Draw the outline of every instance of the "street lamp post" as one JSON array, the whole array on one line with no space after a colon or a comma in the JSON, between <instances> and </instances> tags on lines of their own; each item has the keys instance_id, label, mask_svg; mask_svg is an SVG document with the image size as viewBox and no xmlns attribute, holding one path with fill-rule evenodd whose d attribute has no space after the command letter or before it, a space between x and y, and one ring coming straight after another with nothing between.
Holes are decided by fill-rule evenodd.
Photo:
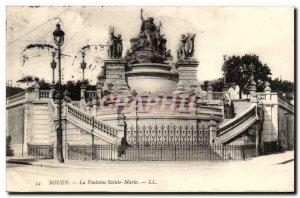
<instances>
[{"instance_id":1,"label":"street lamp post","mask_svg":"<svg viewBox=\"0 0 300 198\"><path fill-rule=\"evenodd\" d=\"M55 83L55 71L57 63L56 63L54 58L55 58L56 53L54 49L52 52L52 55L53 59L51 63L52 73L52 85L56 84Z\"/></svg>"},{"instance_id":2,"label":"street lamp post","mask_svg":"<svg viewBox=\"0 0 300 198\"><path fill-rule=\"evenodd\" d=\"M56 25L56 29L53 33L54 41L55 43L58 47L58 74L59 82L58 80L59 88L58 105L59 125L57 131L57 158L60 163L64 163L64 160L62 146L62 98L61 79L61 46L63 45L64 41L64 37L65 33L61 30L60 25L61 24L58 24Z\"/></svg>"},{"instance_id":3,"label":"street lamp post","mask_svg":"<svg viewBox=\"0 0 300 198\"><path fill-rule=\"evenodd\" d=\"M86 53L82 52L82 57L83 59L80 65L81 65L81 68L83 72L82 80L84 81L85 80L84 71L86 68L86 63L84 59L85 58L85 54Z\"/></svg>"}]
</instances>

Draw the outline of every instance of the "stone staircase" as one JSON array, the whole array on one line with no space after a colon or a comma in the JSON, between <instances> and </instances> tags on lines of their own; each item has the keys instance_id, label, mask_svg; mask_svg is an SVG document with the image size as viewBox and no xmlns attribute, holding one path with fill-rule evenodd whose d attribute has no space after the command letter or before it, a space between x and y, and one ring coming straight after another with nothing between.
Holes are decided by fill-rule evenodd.
<instances>
[{"instance_id":1,"label":"stone staircase","mask_svg":"<svg viewBox=\"0 0 300 198\"><path fill-rule=\"evenodd\" d=\"M75 127L81 131L83 131L88 134L94 133L92 134L106 144L116 144L117 142L118 129L105 123L104 123L90 115L86 112L78 107L74 106L73 104L67 103L64 110L66 120L73 125L73 129ZM55 110L56 110L56 103L55 105L52 99L49 103L50 108L54 117L57 117Z\"/></svg>"},{"instance_id":2,"label":"stone staircase","mask_svg":"<svg viewBox=\"0 0 300 198\"><path fill-rule=\"evenodd\" d=\"M244 106L246 107L241 108L241 103L236 107L239 113L233 119L227 120L219 125L219 128L217 132L217 136L215 139L216 143L223 144L225 144L231 141L231 140L245 131L254 124L255 124L258 119L257 110L257 106L256 104L252 104L248 102L248 104Z\"/></svg>"}]
</instances>

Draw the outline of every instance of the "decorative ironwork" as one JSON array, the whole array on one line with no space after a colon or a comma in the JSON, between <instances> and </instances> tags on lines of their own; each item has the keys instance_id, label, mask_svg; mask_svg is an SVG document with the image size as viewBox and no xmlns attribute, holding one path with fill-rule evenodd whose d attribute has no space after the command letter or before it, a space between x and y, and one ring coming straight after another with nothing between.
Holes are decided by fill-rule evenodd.
<instances>
[{"instance_id":1,"label":"decorative ironwork","mask_svg":"<svg viewBox=\"0 0 300 198\"><path fill-rule=\"evenodd\" d=\"M185 145L192 146L209 144L209 131L207 127L203 126L198 126L198 128L193 126L160 126L154 125L156 126L149 126L135 127L131 126L127 131L127 141L129 145L133 146L137 145L144 146L174 146Z\"/></svg>"},{"instance_id":2,"label":"decorative ironwork","mask_svg":"<svg viewBox=\"0 0 300 198\"><path fill-rule=\"evenodd\" d=\"M32 145L28 144L28 156L37 157L39 157L51 159L53 158L53 145Z\"/></svg>"},{"instance_id":3,"label":"decorative ironwork","mask_svg":"<svg viewBox=\"0 0 300 198\"><path fill-rule=\"evenodd\" d=\"M225 146L216 144L207 144L205 145L200 145L196 146L186 145L144 146L138 145L126 147L128 146L106 145L68 145L68 159L72 160L76 160L117 161L196 161L207 160L211 161L220 160L244 160L256 156L256 149L255 145L229 145Z\"/></svg>"}]
</instances>

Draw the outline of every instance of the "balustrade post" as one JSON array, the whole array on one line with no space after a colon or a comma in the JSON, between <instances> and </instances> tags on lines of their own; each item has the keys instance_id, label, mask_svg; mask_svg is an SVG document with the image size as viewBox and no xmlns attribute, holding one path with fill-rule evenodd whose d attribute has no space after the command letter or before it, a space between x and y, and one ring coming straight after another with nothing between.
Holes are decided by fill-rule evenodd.
<instances>
[{"instance_id":1,"label":"balustrade post","mask_svg":"<svg viewBox=\"0 0 300 198\"><path fill-rule=\"evenodd\" d=\"M92 101L92 116L98 117L97 116L97 101L95 97L94 97Z\"/></svg>"},{"instance_id":2,"label":"balustrade post","mask_svg":"<svg viewBox=\"0 0 300 198\"><path fill-rule=\"evenodd\" d=\"M210 82L209 85L207 89L207 100L213 100L213 88Z\"/></svg>"},{"instance_id":3,"label":"balustrade post","mask_svg":"<svg viewBox=\"0 0 300 198\"><path fill-rule=\"evenodd\" d=\"M250 102L253 103L257 103L257 99L256 92L257 91L255 82L252 80L250 88Z\"/></svg>"},{"instance_id":4,"label":"balustrade post","mask_svg":"<svg viewBox=\"0 0 300 198\"><path fill-rule=\"evenodd\" d=\"M40 87L38 83L37 82L34 86L34 96L35 100L39 100L40 98L39 97L40 91Z\"/></svg>"},{"instance_id":5,"label":"balustrade post","mask_svg":"<svg viewBox=\"0 0 300 198\"><path fill-rule=\"evenodd\" d=\"M117 139L117 145L121 145L122 141L122 139L123 139L125 140L123 140L125 144L126 140L123 138L126 138L125 136L126 136L125 132L126 133L125 129L126 131L126 126L124 113L122 113L118 115L118 124Z\"/></svg>"},{"instance_id":6,"label":"balustrade post","mask_svg":"<svg viewBox=\"0 0 300 198\"><path fill-rule=\"evenodd\" d=\"M86 87L83 83L80 88L81 92L80 94L80 98L81 100L85 100L85 95Z\"/></svg>"},{"instance_id":7,"label":"balustrade post","mask_svg":"<svg viewBox=\"0 0 300 198\"><path fill-rule=\"evenodd\" d=\"M97 83L96 90L97 88L97 94L100 100L102 97L102 84L101 83Z\"/></svg>"},{"instance_id":8,"label":"balustrade post","mask_svg":"<svg viewBox=\"0 0 300 198\"><path fill-rule=\"evenodd\" d=\"M266 100L271 100L271 91L272 91L270 87L270 83L268 82L267 81L266 86L264 90L264 92L266 96Z\"/></svg>"}]
</instances>

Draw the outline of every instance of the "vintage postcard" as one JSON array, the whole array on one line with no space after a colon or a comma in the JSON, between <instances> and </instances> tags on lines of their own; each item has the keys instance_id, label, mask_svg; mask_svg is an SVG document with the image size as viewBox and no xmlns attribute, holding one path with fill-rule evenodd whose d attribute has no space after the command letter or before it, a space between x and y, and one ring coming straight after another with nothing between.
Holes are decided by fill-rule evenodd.
<instances>
[{"instance_id":1,"label":"vintage postcard","mask_svg":"<svg viewBox=\"0 0 300 198\"><path fill-rule=\"evenodd\" d=\"M294 151L295 116L294 55L294 8L290 7L152 7L60 6L7 6L6 14L6 176L8 192L295 192Z\"/></svg>"}]
</instances>

